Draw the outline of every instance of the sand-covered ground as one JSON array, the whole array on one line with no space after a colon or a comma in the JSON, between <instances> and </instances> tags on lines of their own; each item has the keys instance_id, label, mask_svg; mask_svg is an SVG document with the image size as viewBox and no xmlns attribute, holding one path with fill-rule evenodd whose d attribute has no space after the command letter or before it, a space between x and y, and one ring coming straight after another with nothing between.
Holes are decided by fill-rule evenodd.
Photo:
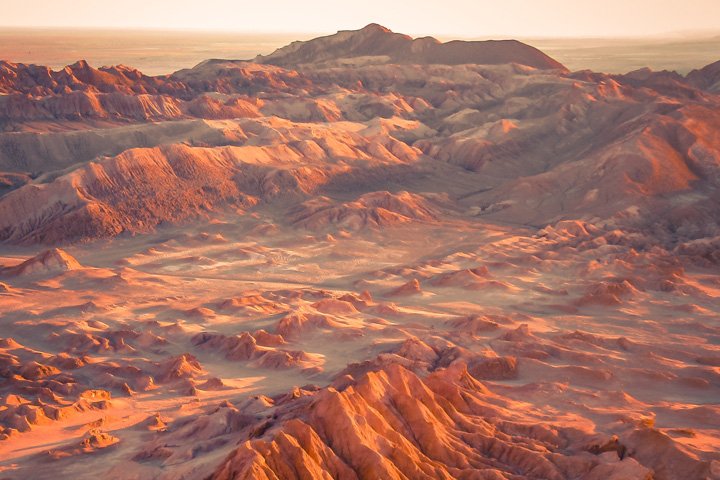
<instances>
[{"instance_id":1,"label":"sand-covered ground","mask_svg":"<svg viewBox=\"0 0 720 480\"><path fill-rule=\"evenodd\" d=\"M616 434L638 462L647 457L668 479L683 461L708 475L717 458L720 433L718 398L720 284L711 269L681 267L674 259L588 239L580 226L545 237L526 229L483 222L448 221L326 236L275 227L273 217L215 222L87 248L73 247L66 252L77 260L67 272L44 266L8 279L2 319L4 367L19 371L2 389L15 415L3 412L10 437L0 443L3 473L10 478L90 478L100 475L125 478L203 477L234 449L243 418L212 420L210 413L264 400L256 415L268 415L292 388L312 391L369 368L367 362L383 365L398 364L412 373L457 366L482 382L482 400L492 406L491 416L529 427L536 424L571 437L564 448L580 452ZM65 395L46 383L61 371ZM83 441L97 428L113 440ZM3 257L3 265L16 264L25 257L20 254ZM614 451L601 461L621 463ZM188 432L185 423L202 421Z\"/></svg>"}]
</instances>

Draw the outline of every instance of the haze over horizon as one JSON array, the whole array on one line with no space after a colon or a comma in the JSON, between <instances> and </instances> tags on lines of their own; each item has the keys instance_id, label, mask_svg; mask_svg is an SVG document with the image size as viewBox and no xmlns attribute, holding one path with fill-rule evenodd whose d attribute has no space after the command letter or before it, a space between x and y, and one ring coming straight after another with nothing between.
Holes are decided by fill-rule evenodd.
<instances>
[{"instance_id":1,"label":"haze over horizon","mask_svg":"<svg viewBox=\"0 0 720 480\"><path fill-rule=\"evenodd\" d=\"M137 0L127 0L120 9L105 2L86 0L39 0L31 4L12 4L4 6L4 18L0 23L8 27L154 29L250 32L333 33L338 30L355 29L369 23L379 23L393 30L410 34L463 37L635 37L686 34L690 32L720 32L720 3L710 0L693 0L682 3L669 0L639 0L631 3L618 0L606 0L602 8L569 0L548 0L542 4L518 0L509 0L502 3L483 1L452 0L441 3L425 0L410 2L384 2L373 0L350 7L326 0L316 0L309 2L293 2L286 0L249 7L229 0L209 0L199 3L183 0L160 0L150 3Z\"/></svg>"}]
</instances>

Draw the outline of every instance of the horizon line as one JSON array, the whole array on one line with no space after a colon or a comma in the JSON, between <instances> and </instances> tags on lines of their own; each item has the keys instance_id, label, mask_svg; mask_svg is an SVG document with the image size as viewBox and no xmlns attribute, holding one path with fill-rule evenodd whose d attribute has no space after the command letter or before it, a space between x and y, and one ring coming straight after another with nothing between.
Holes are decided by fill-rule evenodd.
<instances>
[{"instance_id":1,"label":"horizon line","mask_svg":"<svg viewBox=\"0 0 720 480\"><path fill-rule=\"evenodd\" d=\"M358 30L364 27L339 29L332 32L328 31L312 31L266 30L211 28L143 26L67 25L8 25L0 24L0 37L9 30L42 31L56 31L69 32L74 31L100 33L118 33L122 32L133 33L164 33L168 32L179 33L231 35L276 35L286 37L297 35L307 36L311 35L322 36L331 35L339 32ZM433 36L443 39L475 40L486 39L535 39L540 40L569 39L592 40L659 40L668 39L679 40L712 39L720 36L720 28L716 29L680 30L659 33L616 35L588 34L580 35L517 35L502 33L491 33L473 36L439 32L401 32L389 29L394 32L406 34L414 37Z\"/></svg>"}]
</instances>

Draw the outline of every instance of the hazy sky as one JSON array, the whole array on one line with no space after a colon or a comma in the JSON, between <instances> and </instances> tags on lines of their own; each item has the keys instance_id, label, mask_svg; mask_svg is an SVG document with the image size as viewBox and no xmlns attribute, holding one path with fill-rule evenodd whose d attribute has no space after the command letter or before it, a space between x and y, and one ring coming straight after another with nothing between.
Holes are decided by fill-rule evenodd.
<instances>
[{"instance_id":1,"label":"hazy sky","mask_svg":"<svg viewBox=\"0 0 720 480\"><path fill-rule=\"evenodd\" d=\"M415 34L431 34L470 37L505 36L639 36L691 30L720 31L720 0L411 0L355 0L351 2L338 0L31 0L0 0L0 26L43 26L120 27L279 32L332 33L340 29L357 29L371 22L380 23L396 31Z\"/></svg>"}]
</instances>

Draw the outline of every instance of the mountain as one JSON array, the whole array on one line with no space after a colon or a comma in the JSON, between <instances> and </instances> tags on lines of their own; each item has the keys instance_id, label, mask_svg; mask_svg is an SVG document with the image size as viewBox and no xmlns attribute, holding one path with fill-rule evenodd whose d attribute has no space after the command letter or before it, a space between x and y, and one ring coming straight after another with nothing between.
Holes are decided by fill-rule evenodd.
<instances>
[{"instance_id":1,"label":"mountain","mask_svg":"<svg viewBox=\"0 0 720 480\"><path fill-rule=\"evenodd\" d=\"M440 64L450 65L469 64L495 64L516 63L540 69L550 69L565 70L564 66L537 49L515 40L487 41L452 41L443 43L432 37L426 37L414 39L409 36L393 32L381 25L371 24L361 29L354 31L341 31L336 34L303 42L295 42L268 55L255 57L254 62L292 68L306 64L321 64L357 62L366 64L371 63Z\"/></svg>"},{"instance_id":2,"label":"mountain","mask_svg":"<svg viewBox=\"0 0 720 480\"><path fill-rule=\"evenodd\" d=\"M582 218L626 228L661 228L654 239L680 242L715 234L720 220L713 205L717 198L720 140L714 133L720 124L716 96L676 74L641 70L624 75L529 69L516 65L373 64L362 66L307 66L300 72L272 65L224 61L205 63L162 80L180 93L152 95L125 90L103 93L97 82L106 75L86 73L70 92L55 93L55 82L33 95L41 79L4 82L10 94L0 97L0 116L4 105L19 105L3 118L11 131L0 135L0 169L6 178L0 203L0 240L13 243L59 243L150 231L162 223L177 223L223 211L288 207L288 201L298 201L302 208L286 210L282 221L300 226L373 225L394 224L385 206L365 204L377 191L445 194L444 211L466 210L484 218L544 227L560 220ZM369 27L396 42L405 40L378 27ZM14 65L12 72L29 72L25 66ZM137 74L138 82L160 83Z\"/></svg>"},{"instance_id":3,"label":"mountain","mask_svg":"<svg viewBox=\"0 0 720 480\"><path fill-rule=\"evenodd\" d=\"M364 29L291 45L257 61L211 60L167 76L149 77L129 67L95 68L82 61L59 70L0 61L0 468L3 478L214 479L365 479L664 480L719 479L720 399L720 98L717 94L718 63L688 75L640 69L620 76L588 71L570 72L538 51L517 42L448 42L409 38L372 24Z\"/></svg>"},{"instance_id":4,"label":"mountain","mask_svg":"<svg viewBox=\"0 0 720 480\"><path fill-rule=\"evenodd\" d=\"M718 61L702 68L691 71L687 76L687 80L690 84L702 89L704 89L716 93L720 93L720 61Z\"/></svg>"}]
</instances>

